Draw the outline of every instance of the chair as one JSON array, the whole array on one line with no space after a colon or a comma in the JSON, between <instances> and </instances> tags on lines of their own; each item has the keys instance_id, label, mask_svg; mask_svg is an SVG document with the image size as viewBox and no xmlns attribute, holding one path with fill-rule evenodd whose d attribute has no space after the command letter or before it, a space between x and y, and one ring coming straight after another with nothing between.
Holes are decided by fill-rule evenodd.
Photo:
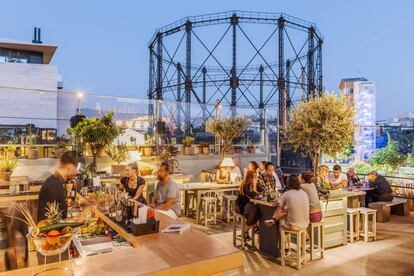
<instances>
[{"instance_id":1,"label":"chair","mask_svg":"<svg viewBox=\"0 0 414 276\"><path fill-rule=\"evenodd\" d=\"M216 198L214 193L206 193L205 196L201 197L200 205L198 210L199 214L200 222L203 221L205 226L207 226L209 222L213 222L213 224L216 224L217 218L217 198Z\"/></svg>"},{"instance_id":2,"label":"chair","mask_svg":"<svg viewBox=\"0 0 414 276\"><path fill-rule=\"evenodd\" d=\"M314 255L319 253L321 259L322 258L324 257L324 223L325 222L321 221L319 222L311 223L310 226L310 245L309 249L310 253L310 258L311 262L314 259ZM317 233L315 236L315 232Z\"/></svg>"},{"instance_id":3,"label":"chair","mask_svg":"<svg viewBox=\"0 0 414 276\"><path fill-rule=\"evenodd\" d=\"M285 267L286 261L291 261L296 262L296 269L300 270L302 264L306 264L306 228L302 228L292 229L288 230L281 228L280 232L281 236L281 250L280 255L281 261L281 265ZM295 252L297 253L293 256L291 254L287 256L285 254L286 249L291 249L291 242L292 236L296 241L296 248ZM287 248L286 247L287 244Z\"/></svg>"},{"instance_id":4,"label":"chair","mask_svg":"<svg viewBox=\"0 0 414 276\"><path fill-rule=\"evenodd\" d=\"M349 239L350 243L354 243L354 239L359 242L360 230L360 215L359 208L347 208L348 220L349 221L348 225L347 236Z\"/></svg>"},{"instance_id":5,"label":"chair","mask_svg":"<svg viewBox=\"0 0 414 276\"><path fill-rule=\"evenodd\" d=\"M371 238L375 241L376 239L376 216L377 210L368 208L361 207L359 210L360 216L363 223L362 225L362 229L360 233L360 236L364 237L364 241L368 243L370 237ZM369 218L371 215L371 231L369 228Z\"/></svg>"},{"instance_id":6,"label":"chair","mask_svg":"<svg viewBox=\"0 0 414 276\"><path fill-rule=\"evenodd\" d=\"M234 216L233 216L235 208L237 196L233 195L223 195L222 214L223 219L228 223L230 222L230 219L234 219Z\"/></svg>"},{"instance_id":7,"label":"chair","mask_svg":"<svg viewBox=\"0 0 414 276\"><path fill-rule=\"evenodd\" d=\"M240 241L240 246L243 250L244 249L246 244L245 243L244 237L246 232L247 224L246 225L246 220L243 215L235 211L233 211L233 244L236 248L238 246L236 241ZM255 246L255 235L253 227L252 226L251 231L252 237L251 244L254 248ZM238 237L237 232L237 225L239 221L241 226L240 237Z\"/></svg>"}]
</instances>

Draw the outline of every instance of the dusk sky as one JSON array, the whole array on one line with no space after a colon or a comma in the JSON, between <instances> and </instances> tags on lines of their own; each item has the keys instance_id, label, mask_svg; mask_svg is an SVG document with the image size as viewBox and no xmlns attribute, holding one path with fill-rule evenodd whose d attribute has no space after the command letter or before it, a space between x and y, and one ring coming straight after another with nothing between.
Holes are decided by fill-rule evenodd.
<instances>
[{"instance_id":1,"label":"dusk sky","mask_svg":"<svg viewBox=\"0 0 414 276\"><path fill-rule=\"evenodd\" d=\"M414 34L414 3L410 1L324 1L320 0L306 1L260 1L222 1L217 0L201 1L116 1L80 0L62 1L50 0L28 1L14 0L2 2L2 14L0 18L0 37L28 41L32 40L34 26L42 27L42 39L44 43L58 45L58 49L52 63L57 64L66 89L78 89L98 94L146 98L146 90L148 86L148 42L155 29L187 16L234 10L277 12L283 12L315 23L324 37L323 60L324 86L329 91L338 91L339 79L350 77L365 77L377 83L377 119L385 119L405 111L413 111L414 94L412 87L414 75L414 58L413 54Z\"/></svg>"}]
</instances>

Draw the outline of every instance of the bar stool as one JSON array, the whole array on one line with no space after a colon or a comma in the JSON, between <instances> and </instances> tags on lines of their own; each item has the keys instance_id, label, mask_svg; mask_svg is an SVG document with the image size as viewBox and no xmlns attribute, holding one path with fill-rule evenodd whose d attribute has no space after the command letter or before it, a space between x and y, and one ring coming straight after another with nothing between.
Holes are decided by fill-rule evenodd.
<instances>
[{"instance_id":1,"label":"bar stool","mask_svg":"<svg viewBox=\"0 0 414 276\"><path fill-rule=\"evenodd\" d=\"M234 220L234 216L233 216L235 208L237 196L233 195L223 195L222 214L223 219L225 219L227 223L229 223L231 218L232 219Z\"/></svg>"},{"instance_id":2,"label":"bar stool","mask_svg":"<svg viewBox=\"0 0 414 276\"><path fill-rule=\"evenodd\" d=\"M281 266L285 266L286 261L291 261L296 262L296 268L300 271L302 263L306 265L306 228L302 228L287 230L280 228L281 240L281 250L280 254L281 258ZM293 235L296 241L296 252L295 256L290 256L292 255L286 256L285 254L286 244L287 242L287 249L291 249L291 239Z\"/></svg>"},{"instance_id":3,"label":"bar stool","mask_svg":"<svg viewBox=\"0 0 414 276\"><path fill-rule=\"evenodd\" d=\"M246 232L247 224L246 225L246 220L243 215L235 211L233 211L233 244L236 248L238 246L236 241L240 241L240 246L243 250L244 249L246 244L245 243L244 237ZM253 227L251 229L252 238L251 243L252 247L255 247L255 235ZM241 233L239 238L237 232L237 225L240 220L241 229Z\"/></svg>"},{"instance_id":4,"label":"bar stool","mask_svg":"<svg viewBox=\"0 0 414 276\"><path fill-rule=\"evenodd\" d=\"M364 237L364 241L367 242L369 241L369 238L373 238L374 242L376 239L376 214L377 210L363 207L362 206L359 210L360 215L363 222L362 229L360 236ZM369 216L371 216L371 222L372 220L371 227L371 232L369 229Z\"/></svg>"},{"instance_id":5,"label":"bar stool","mask_svg":"<svg viewBox=\"0 0 414 276\"><path fill-rule=\"evenodd\" d=\"M347 208L348 219L349 223L348 222L347 236L349 239L351 244L355 241L353 240L359 241L360 231L360 215L359 208Z\"/></svg>"},{"instance_id":6,"label":"bar stool","mask_svg":"<svg viewBox=\"0 0 414 276\"><path fill-rule=\"evenodd\" d=\"M310 249L309 247L310 255L311 262L314 258L315 253L320 255L320 259L324 257L324 223L325 222L321 221L319 222L311 223L310 226ZM315 230L317 233L317 235L315 235Z\"/></svg>"},{"instance_id":7,"label":"bar stool","mask_svg":"<svg viewBox=\"0 0 414 276\"><path fill-rule=\"evenodd\" d=\"M199 214L200 222L204 220L204 224L206 227L209 222L213 222L213 224L216 224L217 214L217 198L214 196L203 196L205 197L201 197L200 207L198 213L199 211Z\"/></svg>"}]
</instances>

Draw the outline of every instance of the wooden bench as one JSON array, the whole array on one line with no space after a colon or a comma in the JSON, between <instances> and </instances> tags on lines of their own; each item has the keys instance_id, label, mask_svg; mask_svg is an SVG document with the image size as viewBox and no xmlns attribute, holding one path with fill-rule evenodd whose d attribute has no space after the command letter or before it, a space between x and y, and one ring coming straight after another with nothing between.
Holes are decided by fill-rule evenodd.
<instances>
[{"instance_id":1,"label":"wooden bench","mask_svg":"<svg viewBox=\"0 0 414 276\"><path fill-rule=\"evenodd\" d=\"M392 214L394 214L402 216L408 216L409 214L409 203L407 199L402 198L394 197L392 201L388 202L383 201L375 202L369 204L369 208L376 209L377 211L377 222L385 222L389 221L391 213Z\"/></svg>"}]
</instances>

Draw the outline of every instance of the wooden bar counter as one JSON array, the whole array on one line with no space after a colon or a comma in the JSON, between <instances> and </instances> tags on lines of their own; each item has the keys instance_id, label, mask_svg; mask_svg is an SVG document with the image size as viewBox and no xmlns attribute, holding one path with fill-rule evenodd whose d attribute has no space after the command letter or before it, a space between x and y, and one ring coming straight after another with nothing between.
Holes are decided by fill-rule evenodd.
<instances>
[{"instance_id":1,"label":"wooden bar counter","mask_svg":"<svg viewBox=\"0 0 414 276\"><path fill-rule=\"evenodd\" d=\"M156 212L156 217L160 222L160 232L158 233L141 236L136 236L127 232L118 226L85 199L79 195L80 200L91 208L95 215L103 220L123 237L132 244L134 248L93 256L82 257L71 261L75 275L148 275L206 275L219 274L222 272L243 266L243 261L242 252L238 249L197 230L191 228L181 234L173 233L162 233L161 230L173 223L178 223L180 222L161 213ZM34 270L37 272L43 270L43 266L33 267L8 272L3 275L30 275ZM61 262L66 267L70 265L69 261ZM49 264L46 268L55 267L59 264Z\"/></svg>"}]
</instances>

